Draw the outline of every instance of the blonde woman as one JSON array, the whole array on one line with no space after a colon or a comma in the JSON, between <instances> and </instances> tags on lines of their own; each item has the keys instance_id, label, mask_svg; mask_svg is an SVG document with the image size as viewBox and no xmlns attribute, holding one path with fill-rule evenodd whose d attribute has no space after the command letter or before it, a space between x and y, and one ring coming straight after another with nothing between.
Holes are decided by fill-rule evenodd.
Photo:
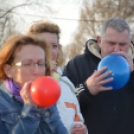
<instances>
[{"instance_id":1,"label":"blonde woman","mask_svg":"<svg viewBox=\"0 0 134 134\"><path fill-rule=\"evenodd\" d=\"M61 94L60 98L57 103L57 107L62 121L63 121L63 123L67 129L69 134L85 134L87 130L85 125L83 123L84 121L82 115L80 111L79 105L75 94L77 92L73 85L67 77L63 77L61 76L62 72L60 68L64 61L64 57L62 51L62 47L59 43L59 39L60 29L57 25L51 22L45 21L38 21L29 28L28 33L29 34L35 36L39 39L43 40L50 48L51 54L52 54L53 66L53 74L52 76L56 78L56 79L59 83L61 87Z\"/></svg>"}]
</instances>

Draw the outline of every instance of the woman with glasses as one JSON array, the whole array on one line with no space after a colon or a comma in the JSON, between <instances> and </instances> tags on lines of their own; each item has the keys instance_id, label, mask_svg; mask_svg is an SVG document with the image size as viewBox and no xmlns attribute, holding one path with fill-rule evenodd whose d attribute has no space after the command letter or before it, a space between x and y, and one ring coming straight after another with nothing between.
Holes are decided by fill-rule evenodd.
<instances>
[{"instance_id":1,"label":"woman with glasses","mask_svg":"<svg viewBox=\"0 0 134 134\"><path fill-rule=\"evenodd\" d=\"M53 62L53 72L52 76L59 82L61 89L61 95L57 103L57 107L62 121L65 126L67 129L69 134L85 134L87 131L86 127L83 123L84 121L82 115L80 111L78 102L75 93L77 92L74 86L67 77L63 77L62 74L62 72L60 68L63 65L65 58L62 52L62 47L59 43L59 39L60 29L57 25L51 22L41 20L32 25L29 29L28 34L32 35L45 42L46 42L47 46L49 46L51 49L52 58Z\"/></svg>"},{"instance_id":2,"label":"woman with glasses","mask_svg":"<svg viewBox=\"0 0 134 134\"><path fill-rule=\"evenodd\" d=\"M41 76L50 75L50 70L51 70L49 65L51 57L45 43L38 40L32 37L18 34L19 35L14 35L7 40L0 50L0 79L2 82L0 85L0 133L3 134L67 134L67 130L63 125L58 114L57 109L55 105L48 108L41 108L32 101L30 94L30 89L32 81Z\"/></svg>"}]
</instances>

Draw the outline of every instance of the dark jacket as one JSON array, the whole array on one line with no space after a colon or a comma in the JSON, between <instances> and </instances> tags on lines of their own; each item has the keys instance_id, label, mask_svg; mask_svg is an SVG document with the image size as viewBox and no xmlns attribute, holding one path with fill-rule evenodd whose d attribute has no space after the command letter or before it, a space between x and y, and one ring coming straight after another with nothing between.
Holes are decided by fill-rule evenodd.
<instances>
[{"instance_id":1,"label":"dark jacket","mask_svg":"<svg viewBox=\"0 0 134 134\"><path fill-rule=\"evenodd\" d=\"M33 107L32 105L24 104L13 97L7 90L4 84L4 83L0 85L0 134L68 134L67 130L66 129L63 125L61 121L55 105L45 110L41 109L43 110Z\"/></svg>"},{"instance_id":2,"label":"dark jacket","mask_svg":"<svg viewBox=\"0 0 134 134\"><path fill-rule=\"evenodd\" d=\"M91 95L85 84L84 84L87 78L93 74L94 70L98 69L97 68L98 63L100 62L101 58L98 46L96 40L89 40L86 44L86 48L84 54L77 56L68 63L64 70L63 75L65 75L73 82L76 87L80 84L83 84L84 88L84 90L78 95L81 111L85 120L85 123L87 126L89 134L133 134L134 132L134 125L133 127L134 121L134 70L132 73L131 71L131 76L129 82L121 89L101 92L95 96Z\"/></svg>"}]
</instances>

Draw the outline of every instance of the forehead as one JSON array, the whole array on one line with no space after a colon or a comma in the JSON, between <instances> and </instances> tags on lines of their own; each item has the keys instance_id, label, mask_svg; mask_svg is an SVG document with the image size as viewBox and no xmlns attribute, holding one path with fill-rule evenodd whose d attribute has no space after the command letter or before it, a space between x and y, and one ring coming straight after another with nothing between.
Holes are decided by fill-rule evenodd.
<instances>
[{"instance_id":1,"label":"forehead","mask_svg":"<svg viewBox=\"0 0 134 134\"><path fill-rule=\"evenodd\" d=\"M41 59L39 58L44 59L45 59L45 51L43 50L44 49L39 46L37 46L30 44L26 44L28 45L23 45L19 47L15 50L14 57L14 59L19 60L23 59L21 60L26 59Z\"/></svg>"},{"instance_id":2,"label":"forehead","mask_svg":"<svg viewBox=\"0 0 134 134\"><path fill-rule=\"evenodd\" d=\"M106 30L106 31L103 37L102 38L115 42L128 42L132 40L129 38L129 34L127 29L121 32L119 32L114 29L110 27L109 26Z\"/></svg>"},{"instance_id":3,"label":"forehead","mask_svg":"<svg viewBox=\"0 0 134 134\"><path fill-rule=\"evenodd\" d=\"M57 43L58 41L58 35L56 33L44 32L45 33L40 33L39 36L39 38L47 42L48 43Z\"/></svg>"}]
</instances>

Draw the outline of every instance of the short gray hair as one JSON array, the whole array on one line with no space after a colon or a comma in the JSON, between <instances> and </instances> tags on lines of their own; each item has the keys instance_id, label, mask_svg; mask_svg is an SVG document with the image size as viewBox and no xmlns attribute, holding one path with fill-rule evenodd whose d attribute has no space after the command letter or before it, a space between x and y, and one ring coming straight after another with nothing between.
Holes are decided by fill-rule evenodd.
<instances>
[{"instance_id":1,"label":"short gray hair","mask_svg":"<svg viewBox=\"0 0 134 134\"><path fill-rule=\"evenodd\" d=\"M114 17L116 18L111 18L104 22L102 26L101 30L100 34L101 32L101 36L103 36L105 33L107 28L110 27L114 29L119 32L123 32L124 30L128 30L128 34L130 39L131 37L131 31L129 26L125 20L118 17Z\"/></svg>"}]
</instances>

